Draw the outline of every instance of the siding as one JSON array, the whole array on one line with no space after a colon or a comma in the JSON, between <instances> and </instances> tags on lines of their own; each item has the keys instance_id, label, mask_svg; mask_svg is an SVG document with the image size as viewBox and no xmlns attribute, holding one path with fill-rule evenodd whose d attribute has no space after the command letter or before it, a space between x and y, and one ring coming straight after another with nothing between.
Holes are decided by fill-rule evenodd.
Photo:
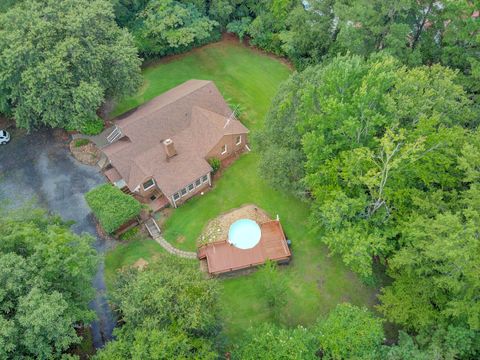
<instances>
[{"instance_id":1,"label":"siding","mask_svg":"<svg viewBox=\"0 0 480 360\"><path fill-rule=\"evenodd\" d=\"M225 135L212 149L207 155L207 158L217 158L222 160L241 151L245 146L248 142L247 136L245 133L243 134ZM237 135L242 137L242 142L238 145L236 145L236 139ZM222 147L226 144L227 146L227 150L226 154L221 155Z\"/></svg>"}]
</instances>

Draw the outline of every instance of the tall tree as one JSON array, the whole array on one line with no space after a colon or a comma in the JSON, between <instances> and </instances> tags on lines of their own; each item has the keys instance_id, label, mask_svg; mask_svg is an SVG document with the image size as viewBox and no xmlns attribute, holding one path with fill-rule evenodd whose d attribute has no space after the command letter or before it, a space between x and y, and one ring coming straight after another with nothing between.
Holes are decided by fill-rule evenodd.
<instances>
[{"instance_id":1,"label":"tall tree","mask_svg":"<svg viewBox=\"0 0 480 360\"><path fill-rule=\"evenodd\" d=\"M1 214L0 223L0 358L5 359L32 358L53 359L62 358L64 352L80 341L73 326L89 323L95 316L88 308L88 303L93 299L94 293L91 283L96 270L97 256L91 245L93 239L88 236L76 236L58 218L46 216L43 211L24 209L20 214Z\"/></svg>"},{"instance_id":2,"label":"tall tree","mask_svg":"<svg viewBox=\"0 0 480 360\"><path fill-rule=\"evenodd\" d=\"M347 303L337 305L324 321L320 321L316 331L321 353L323 359L335 360L348 359L374 359L380 354L380 347L384 339L382 320L373 316L366 308L359 308Z\"/></svg>"},{"instance_id":3,"label":"tall tree","mask_svg":"<svg viewBox=\"0 0 480 360\"><path fill-rule=\"evenodd\" d=\"M316 352L318 348L318 344L312 332L308 329L301 327L290 329L285 329L269 323L264 323L248 330L242 339L232 351L232 359L245 360L261 360L274 359L291 360L295 359L312 360L317 359Z\"/></svg>"},{"instance_id":4,"label":"tall tree","mask_svg":"<svg viewBox=\"0 0 480 360\"><path fill-rule=\"evenodd\" d=\"M134 31L140 51L147 56L151 56L158 55L162 56L181 52L192 47L208 40L211 36L214 29L219 23L206 17L196 6L191 3L184 3L173 0L152 0L148 4L144 11L139 14L139 22L138 29Z\"/></svg>"},{"instance_id":5,"label":"tall tree","mask_svg":"<svg viewBox=\"0 0 480 360\"><path fill-rule=\"evenodd\" d=\"M213 280L205 279L194 263L170 256L166 256L151 264L143 271L128 270L120 274L111 295L112 300L119 312L119 316L123 323L122 327L115 331L116 339L97 355L99 359L140 359L147 358L156 359L193 358L212 359L217 357L214 344L220 331L217 283Z\"/></svg>"},{"instance_id":6,"label":"tall tree","mask_svg":"<svg viewBox=\"0 0 480 360\"><path fill-rule=\"evenodd\" d=\"M0 108L0 112L11 114L15 119L18 126L29 129L41 126L80 128L85 122L95 118L97 109L105 100L133 93L141 83L140 70L140 62L132 38L126 30L120 30L115 23L113 9L111 3L105 0L26 0L0 16Z\"/></svg>"},{"instance_id":7,"label":"tall tree","mask_svg":"<svg viewBox=\"0 0 480 360\"><path fill-rule=\"evenodd\" d=\"M313 199L313 223L322 233L323 240L333 252L340 254L346 263L363 276L371 275L371 257L387 258L400 246L399 239L402 229L399 220L404 219L421 206L419 199L443 193L448 202L449 194L463 189L465 185L457 154L472 141L471 131L477 127L478 116L463 88L457 84L455 72L441 66L423 67L408 69L389 56L375 56L366 61L357 56L336 57L328 64L306 69L303 73L295 75L282 87L267 118L267 123L259 138L259 144L263 153L261 165L264 176L276 186L296 191L303 186L305 190Z\"/></svg>"}]
</instances>

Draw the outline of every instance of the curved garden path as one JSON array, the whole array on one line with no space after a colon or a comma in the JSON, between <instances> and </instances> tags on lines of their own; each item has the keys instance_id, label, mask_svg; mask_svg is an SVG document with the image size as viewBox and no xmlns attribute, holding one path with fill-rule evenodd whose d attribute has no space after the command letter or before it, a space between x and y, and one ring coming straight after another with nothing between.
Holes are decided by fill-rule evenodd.
<instances>
[{"instance_id":1,"label":"curved garden path","mask_svg":"<svg viewBox=\"0 0 480 360\"><path fill-rule=\"evenodd\" d=\"M147 230L153 239L169 253L183 258L194 259L198 258L195 252L184 251L176 248L166 241L161 234L160 230L158 226L153 218L149 218L144 224L146 226Z\"/></svg>"}]
</instances>

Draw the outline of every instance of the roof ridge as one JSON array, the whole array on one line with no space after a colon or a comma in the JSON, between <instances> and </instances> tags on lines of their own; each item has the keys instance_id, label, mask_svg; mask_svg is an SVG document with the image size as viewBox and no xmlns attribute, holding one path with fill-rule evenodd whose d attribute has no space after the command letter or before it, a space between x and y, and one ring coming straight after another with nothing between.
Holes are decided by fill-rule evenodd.
<instances>
[{"instance_id":1,"label":"roof ridge","mask_svg":"<svg viewBox=\"0 0 480 360\"><path fill-rule=\"evenodd\" d=\"M135 108L129 111L134 111L148 108L148 105L156 101L160 98L164 99L168 99L165 103L158 107L153 106L152 109L144 114L142 114L140 118L143 118L168 106L200 89L201 89L210 84L214 84L212 80L208 80L190 79L174 87L169 89L161 94L155 97ZM178 91L178 87L179 88L193 82L198 82L199 86L189 89L185 92L180 94L176 97L169 100L169 96L173 92ZM131 124L128 122L125 124L119 123L120 127L124 126L128 126ZM124 122L121 120L129 120L128 119L119 119L119 122Z\"/></svg>"}]
</instances>

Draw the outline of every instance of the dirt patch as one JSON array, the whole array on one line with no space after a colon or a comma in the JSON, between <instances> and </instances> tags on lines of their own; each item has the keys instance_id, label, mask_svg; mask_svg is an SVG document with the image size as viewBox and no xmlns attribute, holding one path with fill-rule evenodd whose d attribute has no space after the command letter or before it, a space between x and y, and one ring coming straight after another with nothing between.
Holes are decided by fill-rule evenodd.
<instances>
[{"instance_id":1,"label":"dirt patch","mask_svg":"<svg viewBox=\"0 0 480 360\"><path fill-rule=\"evenodd\" d=\"M84 164L93 166L96 165L100 158L101 154L99 150L93 143L89 141L88 143L84 145L78 146L80 141L80 145L84 139L75 139L70 142L69 147L71 152L75 159Z\"/></svg>"},{"instance_id":2,"label":"dirt patch","mask_svg":"<svg viewBox=\"0 0 480 360\"><path fill-rule=\"evenodd\" d=\"M15 123L16 122L12 119L7 118L2 116L0 116L0 129L8 129L14 127Z\"/></svg>"},{"instance_id":3,"label":"dirt patch","mask_svg":"<svg viewBox=\"0 0 480 360\"><path fill-rule=\"evenodd\" d=\"M131 266L141 271L143 271L148 264L148 263L149 262L142 258L139 259Z\"/></svg>"},{"instance_id":4,"label":"dirt patch","mask_svg":"<svg viewBox=\"0 0 480 360\"><path fill-rule=\"evenodd\" d=\"M257 206L253 204L249 204L223 214L212 220L206 225L204 230L197 241L198 244L202 244L212 242L224 240L227 238L229 229L232 223L240 219L251 219L260 224L271 220L267 213Z\"/></svg>"},{"instance_id":5,"label":"dirt patch","mask_svg":"<svg viewBox=\"0 0 480 360\"><path fill-rule=\"evenodd\" d=\"M175 243L184 243L186 239L187 238L183 235L181 235L177 237L175 241L177 242Z\"/></svg>"}]
</instances>

